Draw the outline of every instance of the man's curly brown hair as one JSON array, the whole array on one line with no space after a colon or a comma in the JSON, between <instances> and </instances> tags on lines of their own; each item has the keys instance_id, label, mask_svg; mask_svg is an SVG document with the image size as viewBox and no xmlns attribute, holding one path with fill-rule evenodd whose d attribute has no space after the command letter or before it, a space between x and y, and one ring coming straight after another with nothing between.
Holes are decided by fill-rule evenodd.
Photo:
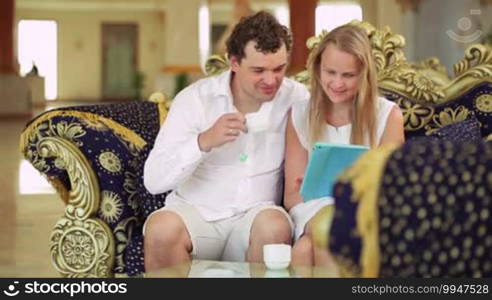
<instances>
[{"instance_id":1,"label":"man's curly brown hair","mask_svg":"<svg viewBox=\"0 0 492 300\"><path fill-rule=\"evenodd\" d=\"M283 43L285 44L287 52L290 52L292 44L292 38L288 28L280 24L274 16L265 11L261 11L253 15L243 18L242 18L238 24L234 27L233 31L226 42L228 57L236 56L239 63L245 56L244 50L247 43L252 40L256 42L255 49L265 54L270 53L274 53L280 49Z\"/></svg>"}]
</instances>

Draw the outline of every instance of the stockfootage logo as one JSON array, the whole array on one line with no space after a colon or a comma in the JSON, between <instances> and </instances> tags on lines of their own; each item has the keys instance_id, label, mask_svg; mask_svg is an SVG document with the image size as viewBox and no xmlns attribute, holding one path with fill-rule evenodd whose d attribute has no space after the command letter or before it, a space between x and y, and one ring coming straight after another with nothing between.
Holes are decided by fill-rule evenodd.
<instances>
[{"instance_id":1,"label":"stockfootage logo","mask_svg":"<svg viewBox=\"0 0 492 300\"><path fill-rule=\"evenodd\" d=\"M472 33L467 34L463 35L457 33L452 30L447 30L446 33L449 37L455 41L462 43L470 43L478 39L482 34L482 30L477 30ZM457 25L461 32L465 32L469 31L472 27L472 20L467 17L463 17L458 20ZM470 15L481 15L481 9L470 9Z\"/></svg>"},{"instance_id":2,"label":"stockfootage logo","mask_svg":"<svg viewBox=\"0 0 492 300\"><path fill-rule=\"evenodd\" d=\"M19 294L19 290L16 290L16 285L20 282L18 281L14 281L14 284L10 284L7 289L3 291L5 295L10 296L15 296Z\"/></svg>"}]
</instances>

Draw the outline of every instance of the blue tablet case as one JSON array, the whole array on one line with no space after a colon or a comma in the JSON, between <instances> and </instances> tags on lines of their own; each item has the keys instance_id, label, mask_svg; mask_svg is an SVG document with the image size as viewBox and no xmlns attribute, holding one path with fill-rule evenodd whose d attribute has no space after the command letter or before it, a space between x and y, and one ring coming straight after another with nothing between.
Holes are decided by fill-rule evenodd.
<instances>
[{"instance_id":1,"label":"blue tablet case","mask_svg":"<svg viewBox=\"0 0 492 300\"><path fill-rule=\"evenodd\" d=\"M344 145L325 143L316 143L313 148L306 170L300 192L305 201L328 196L333 196L333 186L339 176L345 169L349 167L365 152L369 150L367 146L353 145Z\"/></svg>"}]
</instances>

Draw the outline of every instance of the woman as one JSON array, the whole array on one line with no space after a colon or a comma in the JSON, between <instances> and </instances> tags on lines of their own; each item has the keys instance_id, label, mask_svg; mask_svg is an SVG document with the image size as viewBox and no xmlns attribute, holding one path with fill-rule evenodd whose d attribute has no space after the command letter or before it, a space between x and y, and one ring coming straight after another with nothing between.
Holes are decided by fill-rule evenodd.
<instances>
[{"instance_id":1,"label":"woman","mask_svg":"<svg viewBox=\"0 0 492 300\"><path fill-rule=\"evenodd\" d=\"M315 142L366 145L372 147L390 143L399 144L404 142L403 117L399 108L395 103L378 96L376 72L372 56L370 43L364 30L352 25L345 25L335 29L325 36L311 56L308 65L311 76L311 98L296 102L292 107L286 131L285 194L284 204L296 224L296 241L294 245L292 263L301 265L322 265L327 263L328 255L327 250L317 251L313 245L311 231L311 220L322 207L333 204L333 198L321 198L304 202L299 192L311 149Z\"/></svg>"}]
</instances>

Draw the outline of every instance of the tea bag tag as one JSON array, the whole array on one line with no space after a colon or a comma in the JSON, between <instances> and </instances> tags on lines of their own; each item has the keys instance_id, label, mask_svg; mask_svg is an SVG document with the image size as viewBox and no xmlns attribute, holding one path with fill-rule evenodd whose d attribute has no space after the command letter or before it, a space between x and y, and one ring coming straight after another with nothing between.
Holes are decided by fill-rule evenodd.
<instances>
[{"instance_id":1,"label":"tea bag tag","mask_svg":"<svg viewBox=\"0 0 492 300\"><path fill-rule=\"evenodd\" d=\"M244 153L241 153L239 157L239 160L242 162L246 162L248 158L248 155Z\"/></svg>"}]
</instances>

